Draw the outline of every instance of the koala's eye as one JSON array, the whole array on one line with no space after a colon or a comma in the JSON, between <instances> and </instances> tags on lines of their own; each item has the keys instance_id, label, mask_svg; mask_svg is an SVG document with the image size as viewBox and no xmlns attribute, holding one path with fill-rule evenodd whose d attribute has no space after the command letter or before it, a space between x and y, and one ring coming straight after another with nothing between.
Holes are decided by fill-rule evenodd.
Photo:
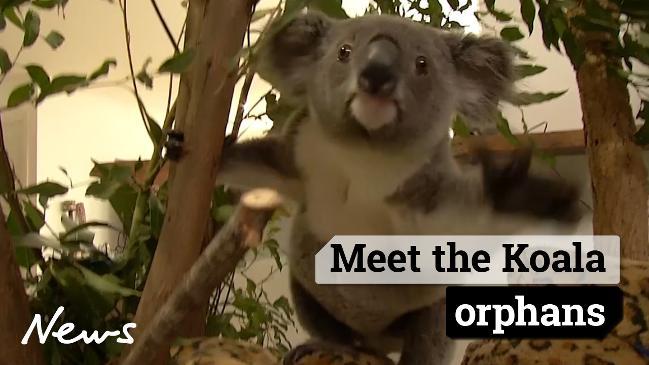
<instances>
[{"instance_id":1,"label":"koala's eye","mask_svg":"<svg viewBox=\"0 0 649 365\"><path fill-rule=\"evenodd\" d=\"M428 73L428 64L426 58L423 56L418 56L415 61L415 66L417 74L422 75L424 75Z\"/></svg>"},{"instance_id":2,"label":"koala's eye","mask_svg":"<svg viewBox=\"0 0 649 365\"><path fill-rule=\"evenodd\" d=\"M349 44L344 44L339 48L338 53L338 57L337 57L340 62L347 62L351 56L352 48Z\"/></svg>"}]
</instances>

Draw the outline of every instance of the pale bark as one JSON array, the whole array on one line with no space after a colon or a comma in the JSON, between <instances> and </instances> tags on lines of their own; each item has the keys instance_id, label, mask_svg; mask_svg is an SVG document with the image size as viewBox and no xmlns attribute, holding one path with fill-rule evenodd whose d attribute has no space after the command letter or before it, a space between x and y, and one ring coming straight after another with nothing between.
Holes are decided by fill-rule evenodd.
<instances>
[{"instance_id":1,"label":"pale bark","mask_svg":"<svg viewBox=\"0 0 649 365\"><path fill-rule=\"evenodd\" d=\"M647 173L642 157L642 148L634 143L635 124L630 104L626 82L613 72L609 71L607 65L621 65L621 60L607 51L612 39L609 35L591 32L583 33L578 31L577 39L584 48L585 61L577 67L576 75L580 94L587 153L591 175L594 215L593 220L594 233L600 235L609 234L621 236L621 255L628 259L649 260L647 188ZM616 13L610 1L603 1L605 7L610 9L613 17ZM582 9L577 9L574 14L583 13Z\"/></svg>"},{"instance_id":2,"label":"pale bark","mask_svg":"<svg viewBox=\"0 0 649 365\"><path fill-rule=\"evenodd\" d=\"M178 329L185 321L188 316L197 311L204 313L203 307L216 287L231 273L249 248L257 246L261 241L263 230L271 216L274 209L278 205L278 200L272 199L265 204L255 207L242 203L237 209L226 225L220 229L218 233L211 241L205 251L184 277L182 281L166 303L159 308L151 323L140 336L122 365L137 365L145 363L159 352L159 348L168 346L169 342L177 335Z\"/></svg>"},{"instance_id":3,"label":"pale bark","mask_svg":"<svg viewBox=\"0 0 649 365\"><path fill-rule=\"evenodd\" d=\"M190 0L186 45L195 45L195 57L189 72L181 77L181 89L178 99L176 127L184 133L184 156L177 162L173 164L168 204L163 227L144 291L134 320L138 327L136 342L139 335L150 324L156 313L200 254L209 213L209 208L231 103L236 77L236 58L242 46L254 1L228 0L219 1L209 0ZM194 317L190 316L184 324L191 324L179 327L178 335L187 336L200 335L203 330L201 312L196 312ZM166 345L160 348L158 357L161 361L148 363L163 363L169 351Z\"/></svg>"}]
</instances>

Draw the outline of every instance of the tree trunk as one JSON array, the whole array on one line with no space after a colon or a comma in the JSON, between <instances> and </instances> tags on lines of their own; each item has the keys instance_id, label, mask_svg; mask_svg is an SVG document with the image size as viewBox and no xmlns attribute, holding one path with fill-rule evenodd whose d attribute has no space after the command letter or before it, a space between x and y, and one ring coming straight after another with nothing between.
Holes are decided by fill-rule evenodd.
<instances>
[{"instance_id":1,"label":"tree trunk","mask_svg":"<svg viewBox=\"0 0 649 365\"><path fill-rule=\"evenodd\" d=\"M32 336L27 345L22 345L20 341L25 334L32 320L30 313L28 300L18 266L15 260L14 251L5 223L5 216L0 208L0 309L0 334L0 362L4 364L44 365L41 346L37 339Z\"/></svg>"},{"instance_id":2,"label":"tree trunk","mask_svg":"<svg viewBox=\"0 0 649 365\"><path fill-rule=\"evenodd\" d=\"M150 323L156 312L166 300L199 255L202 247L213 189L236 79L236 62L250 18L254 1L250 0L190 0L188 20L188 39L186 44L196 44L194 61L188 73L181 78L181 89L178 99L176 127L184 132L184 155L177 163L173 164L168 204L164 224L142 297L134 320L137 325L136 338ZM179 334L185 336L196 336L202 333L204 325L204 313L197 312L194 317L187 320L184 327L179 329ZM168 346L160 350L157 363L163 363L168 356Z\"/></svg>"},{"instance_id":3,"label":"tree trunk","mask_svg":"<svg viewBox=\"0 0 649 365\"><path fill-rule=\"evenodd\" d=\"M585 59L577 68L577 81L579 89L588 157L591 175L594 210L593 225L595 234L602 235L606 234L619 235L621 240L621 255L626 258L641 260L649 260L648 229L649 222L647 202L647 173L642 157L642 149L634 143L633 137L636 130L629 99L626 82L618 76L608 70L607 65L621 65L621 60L610 54L607 49L611 42L609 35L590 32L582 33L576 36L584 49ZM610 11L614 17L615 11Z\"/></svg>"}]
</instances>

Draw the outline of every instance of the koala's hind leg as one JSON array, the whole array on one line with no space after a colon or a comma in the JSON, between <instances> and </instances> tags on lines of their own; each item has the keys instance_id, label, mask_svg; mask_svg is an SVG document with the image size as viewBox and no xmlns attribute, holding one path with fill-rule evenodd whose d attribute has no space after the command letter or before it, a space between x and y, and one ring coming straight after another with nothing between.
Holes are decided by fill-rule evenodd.
<instances>
[{"instance_id":1,"label":"koala's hind leg","mask_svg":"<svg viewBox=\"0 0 649 365\"><path fill-rule=\"evenodd\" d=\"M399 365L447 365L452 354L452 341L445 335L445 303L442 301L434 304L434 305L411 312L398 319L391 327L390 331L398 333L403 338L403 345Z\"/></svg>"},{"instance_id":2,"label":"koala's hind leg","mask_svg":"<svg viewBox=\"0 0 649 365\"><path fill-rule=\"evenodd\" d=\"M358 338L357 334L350 328L336 319L323 307L319 304L315 298L303 288L296 279L292 278L290 280L291 293L297 316L300 323L307 331L314 338L328 342L346 345L353 345L357 342Z\"/></svg>"}]
</instances>

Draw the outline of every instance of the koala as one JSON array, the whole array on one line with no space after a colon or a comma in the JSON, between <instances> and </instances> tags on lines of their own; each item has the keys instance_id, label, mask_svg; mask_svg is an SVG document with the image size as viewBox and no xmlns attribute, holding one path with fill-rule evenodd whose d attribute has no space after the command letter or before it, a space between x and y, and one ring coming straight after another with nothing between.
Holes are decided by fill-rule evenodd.
<instances>
[{"instance_id":1,"label":"koala","mask_svg":"<svg viewBox=\"0 0 649 365\"><path fill-rule=\"evenodd\" d=\"M579 216L578 193L570 183L529 174L530 152L523 151L502 161L486 153L478 153L478 164L459 163L452 155L449 132L453 116L458 112L474 125L489 122L500 100L508 95L513 77L511 56L507 45L493 38L480 38L437 30L396 16L374 15L337 21L317 12L307 12L276 28L262 44L257 67L259 74L279 90L282 98L305 108L301 118L286 128L285 134L227 145L217 182L241 188L271 187L298 205L291 236L289 259L292 295L300 323L313 337L328 342L372 348L383 353L401 352L400 365L442 364L448 361L448 342L444 334L443 287L422 285L316 285L314 277L314 255L335 235L390 235L511 234L539 222L554 221L569 229Z\"/></svg>"}]
</instances>

